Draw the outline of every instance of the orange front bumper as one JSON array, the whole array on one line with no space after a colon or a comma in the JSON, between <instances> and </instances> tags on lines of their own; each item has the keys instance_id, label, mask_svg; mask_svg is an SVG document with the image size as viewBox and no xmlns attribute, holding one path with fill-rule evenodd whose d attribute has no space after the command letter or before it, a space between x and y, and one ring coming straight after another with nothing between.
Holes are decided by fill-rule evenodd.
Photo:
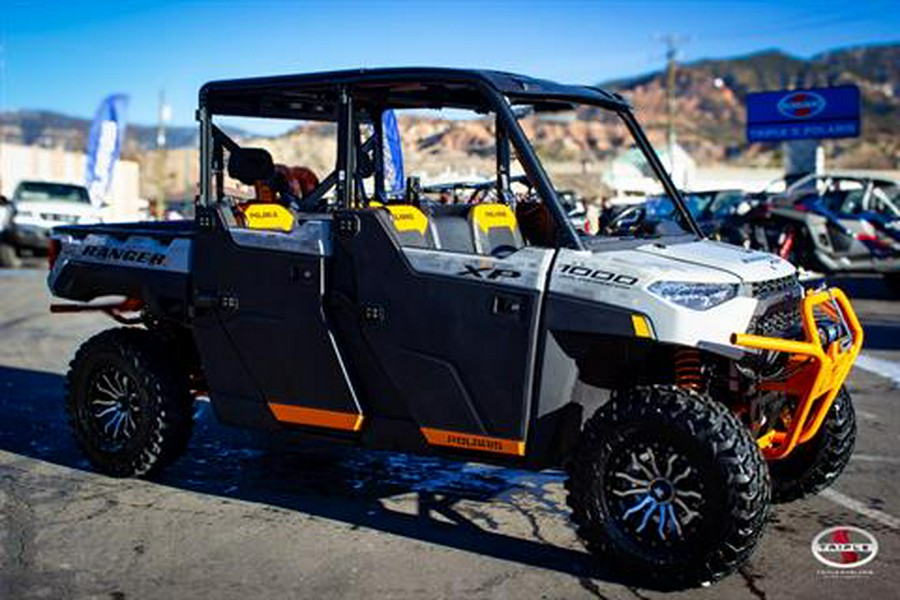
<instances>
[{"instance_id":1,"label":"orange front bumper","mask_svg":"<svg viewBox=\"0 0 900 600\"><path fill-rule=\"evenodd\" d=\"M797 445L807 442L816 435L854 363L863 343L863 332L857 317L845 294L839 289L833 288L825 291L807 292L801 302L801 315L804 339L800 341L737 333L732 335L732 344L759 350L784 352L790 354L784 378L760 383L760 390L783 392L795 401L793 412L785 413L779 423L758 441L765 457L770 460L787 457ZM814 313L819 308L819 318L830 320L844 330L845 335L823 348Z\"/></svg>"}]
</instances>

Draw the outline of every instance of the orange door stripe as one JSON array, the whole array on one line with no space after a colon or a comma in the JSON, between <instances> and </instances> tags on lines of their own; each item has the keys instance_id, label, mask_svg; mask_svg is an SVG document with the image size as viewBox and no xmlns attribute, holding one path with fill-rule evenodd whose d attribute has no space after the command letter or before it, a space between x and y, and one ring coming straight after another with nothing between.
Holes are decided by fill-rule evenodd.
<instances>
[{"instance_id":1,"label":"orange door stripe","mask_svg":"<svg viewBox=\"0 0 900 600\"><path fill-rule=\"evenodd\" d=\"M522 441L460 433L429 428L420 428L428 443L433 445L444 446L518 456L525 456L525 442Z\"/></svg>"},{"instance_id":2,"label":"orange door stripe","mask_svg":"<svg viewBox=\"0 0 900 600\"><path fill-rule=\"evenodd\" d=\"M358 432L363 424L363 414L342 412L269 402L268 405L277 420L282 422Z\"/></svg>"}]
</instances>

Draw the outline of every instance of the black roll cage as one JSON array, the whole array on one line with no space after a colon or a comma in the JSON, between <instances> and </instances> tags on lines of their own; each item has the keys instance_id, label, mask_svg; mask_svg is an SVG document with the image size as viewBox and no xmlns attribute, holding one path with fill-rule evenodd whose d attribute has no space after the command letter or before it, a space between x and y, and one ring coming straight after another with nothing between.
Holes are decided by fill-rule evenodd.
<instances>
[{"instance_id":1,"label":"black roll cage","mask_svg":"<svg viewBox=\"0 0 900 600\"><path fill-rule=\"evenodd\" d=\"M496 181L498 197L502 198L510 183L510 143L515 150L530 184L537 190L555 221L561 246L584 250L584 245L572 226L544 168L519 124L512 107L517 104L533 105L546 110L581 104L613 110L619 114L688 228L698 237L703 237L680 194L627 104L621 97L597 88L564 85L505 73L448 69L382 69L214 82L204 85L200 93L200 106L197 116L200 122L201 202L209 206L215 200L211 197L212 177L217 181L217 201L221 199L223 184L223 147L229 149L238 146L212 122L212 115L283 118L337 122L337 161L335 170L322 180L312 197L319 199L335 186L339 208L361 208L362 186L356 177L359 154L375 148L383 148L382 113L389 108L463 108L496 115ZM374 153L375 197L385 200L382 151ZM374 134L364 142L360 139L360 123L371 123Z\"/></svg>"}]
</instances>

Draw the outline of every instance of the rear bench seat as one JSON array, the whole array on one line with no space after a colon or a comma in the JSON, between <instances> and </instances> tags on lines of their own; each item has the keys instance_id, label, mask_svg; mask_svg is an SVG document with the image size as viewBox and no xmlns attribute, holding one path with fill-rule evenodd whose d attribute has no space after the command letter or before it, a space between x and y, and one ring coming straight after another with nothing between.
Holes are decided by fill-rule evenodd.
<instances>
[{"instance_id":1,"label":"rear bench seat","mask_svg":"<svg viewBox=\"0 0 900 600\"><path fill-rule=\"evenodd\" d=\"M468 220L471 205L443 205L432 208L432 220L435 225L442 250L471 254L475 254L475 248L471 225Z\"/></svg>"}]
</instances>

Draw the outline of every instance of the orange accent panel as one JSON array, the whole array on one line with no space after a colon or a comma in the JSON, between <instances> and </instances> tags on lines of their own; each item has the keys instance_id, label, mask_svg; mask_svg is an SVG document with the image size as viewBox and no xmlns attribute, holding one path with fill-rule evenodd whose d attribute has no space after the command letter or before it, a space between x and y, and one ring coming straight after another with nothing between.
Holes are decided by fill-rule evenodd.
<instances>
[{"instance_id":1,"label":"orange accent panel","mask_svg":"<svg viewBox=\"0 0 900 600\"><path fill-rule=\"evenodd\" d=\"M268 406L278 421L289 423L351 431L360 431L364 418L362 414L341 412L269 402Z\"/></svg>"},{"instance_id":2,"label":"orange accent panel","mask_svg":"<svg viewBox=\"0 0 900 600\"><path fill-rule=\"evenodd\" d=\"M454 432L428 428L420 428L428 443L432 445L443 446L518 456L525 456L525 441L513 440Z\"/></svg>"}]
</instances>

